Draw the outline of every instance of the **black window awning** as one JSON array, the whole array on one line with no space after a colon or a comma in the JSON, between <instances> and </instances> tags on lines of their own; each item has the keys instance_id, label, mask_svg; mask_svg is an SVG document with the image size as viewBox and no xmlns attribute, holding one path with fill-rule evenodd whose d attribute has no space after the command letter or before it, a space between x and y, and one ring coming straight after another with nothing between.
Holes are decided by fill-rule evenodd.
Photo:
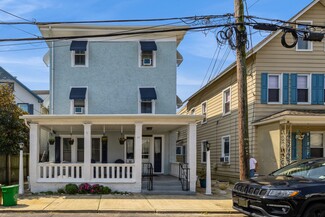
<instances>
[{"instance_id":1,"label":"black window awning","mask_svg":"<svg viewBox=\"0 0 325 217\"><path fill-rule=\"evenodd\" d=\"M70 51L86 51L87 49L87 41L72 41L70 47Z\"/></svg>"},{"instance_id":2,"label":"black window awning","mask_svg":"<svg viewBox=\"0 0 325 217\"><path fill-rule=\"evenodd\" d=\"M87 88L71 88L70 95L69 99L84 99L86 98L86 94Z\"/></svg>"},{"instance_id":3,"label":"black window awning","mask_svg":"<svg viewBox=\"0 0 325 217\"><path fill-rule=\"evenodd\" d=\"M140 92L141 100L144 101L156 100L157 98L157 97L156 93L155 88L140 88Z\"/></svg>"},{"instance_id":4,"label":"black window awning","mask_svg":"<svg viewBox=\"0 0 325 217\"><path fill-rule=\"evenodd\" d=\"M140 41L141 49L143 51L156 51L157 49L156 43L153 41Z\"/></svg>"}]
</instances>

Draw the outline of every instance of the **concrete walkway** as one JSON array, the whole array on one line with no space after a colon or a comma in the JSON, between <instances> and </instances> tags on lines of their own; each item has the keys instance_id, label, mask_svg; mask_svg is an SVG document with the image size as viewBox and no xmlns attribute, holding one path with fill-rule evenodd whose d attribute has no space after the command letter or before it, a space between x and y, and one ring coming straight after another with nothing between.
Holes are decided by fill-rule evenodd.
<instances>
[{"instance_id":1,"label":"concrete walkway","mask_svg":"<svg viewBox=\"0 0 325 217\"><path fill-rule=\"evenodd\" d=\"M210 196L199 194L191 196L175 195L152 195L130 194L128 195L81 195L47 196L27 196L19 198L17 206L8 207L0 206L0 213L9 212L80 212L78 213L87 212L101 213L118 212L155 213L220 213L229 214L238 212L232 209L232 200L226 196L222 196L214 195Z\"/></svg>"}]
</instances>

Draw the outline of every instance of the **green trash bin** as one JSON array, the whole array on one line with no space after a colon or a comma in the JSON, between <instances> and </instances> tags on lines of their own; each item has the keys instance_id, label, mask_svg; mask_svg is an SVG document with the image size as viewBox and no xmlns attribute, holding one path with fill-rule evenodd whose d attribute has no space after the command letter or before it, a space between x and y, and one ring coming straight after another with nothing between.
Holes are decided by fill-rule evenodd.
<instances>
[{"instance_id":1,"label":"green trash bin","mask_svg":"<svg viewBox=\"0 0 325 217\"><path fill-rule=\"evenodd\" d=\"M20 185L12 185L10 186L3 186L1 187L2 191L3 201L3 206L13 206L17 205L18 194L19 186Z\"/></svg>"}]
</instances>

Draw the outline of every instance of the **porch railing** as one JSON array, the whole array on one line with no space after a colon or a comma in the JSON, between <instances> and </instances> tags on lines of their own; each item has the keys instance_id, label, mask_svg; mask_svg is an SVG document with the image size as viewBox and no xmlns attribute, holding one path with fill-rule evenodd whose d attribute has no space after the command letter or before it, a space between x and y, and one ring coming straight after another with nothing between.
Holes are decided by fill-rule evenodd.
<instances>
[{"instance_id":1,"label":"porch railing","mask_svg":"<svg viewBox=\"0 0 325 217\"><path fill-rule=\"evenodd\" d=\"M38 178L44 180L66 180L79 179L83 179L84 174L83 173L83 168L84 168L83 164L77 163L75 164L71 163L67 164L47 163L41 163L39 164L38 165Z\"/></svg>"},{"instance_id":2,"label":"porch railing","mask_svg":"<svg viewBox=\"0 0 325 217\"><path fill-rule=\"evenodd\" d=\"M153 165L150 163L142 163L142 179L143 177L142 181L145 182L146 182L147 186L147 190L149 191L153 190Z\"/></svg>"},{"instance_id":3,"label":"porch railing","mask_svg":"<svg viewBox=\"0 0 325 217\"><path fill-rule=\"evenodd\" d=\"M97 163L91 165L91 174L92 172L91 178L97 180L108 181L112 180L112 181L116 180L117 181L123 181L121 180L128 181L133 180L134 178L135 173L134 164L115 164L117 163L111 164L97 164Z\"/></svg>"},{"instance_id":4,"label":"porch railing","mask_svg":"<svg viewBox=\"0 0 325 217\"><path fill-rule=\"evenodd\" d=\"M187 163L180 163L179 166L179 179L181 183L182 187L183 192L184 191L188 191L189 189L189 184L190 170Z\"/></svg>"}]
</instances>

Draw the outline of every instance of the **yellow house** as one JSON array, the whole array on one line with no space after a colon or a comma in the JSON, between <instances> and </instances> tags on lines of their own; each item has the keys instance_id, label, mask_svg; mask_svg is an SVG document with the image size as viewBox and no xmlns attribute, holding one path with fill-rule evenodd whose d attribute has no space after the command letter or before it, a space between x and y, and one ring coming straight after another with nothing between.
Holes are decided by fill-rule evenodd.
<instances>
[{"instance_id":1,"label":"yellow house","mask_svg":"<svg viewBox=\"0 0 325 217\"><path fill-rule=\"evenodd\" d=\"M278 30L263 40L250 51L247 56L248 117L249 123L249 135L250 153L258 160L258 174L266 174L297 159L312 157L325 157L325 118L324 95L325 55L324 42L312 42L299 39L296 47L289 49L282 46L281 41L282 31ZM207 116L204 120L197 123L197 166L198 170L205 166L206 154L205 140L210 142L212 173L214 179L234 181L239 180L238 129L238 117L236 65L232 64L215 78L186 100L185 104L178 114L201 114ZM318 25L325 25L325 0L315 0L289 21L298 23L294 28L300 28L307 24Z\"/></svg>"}]
</instances>

